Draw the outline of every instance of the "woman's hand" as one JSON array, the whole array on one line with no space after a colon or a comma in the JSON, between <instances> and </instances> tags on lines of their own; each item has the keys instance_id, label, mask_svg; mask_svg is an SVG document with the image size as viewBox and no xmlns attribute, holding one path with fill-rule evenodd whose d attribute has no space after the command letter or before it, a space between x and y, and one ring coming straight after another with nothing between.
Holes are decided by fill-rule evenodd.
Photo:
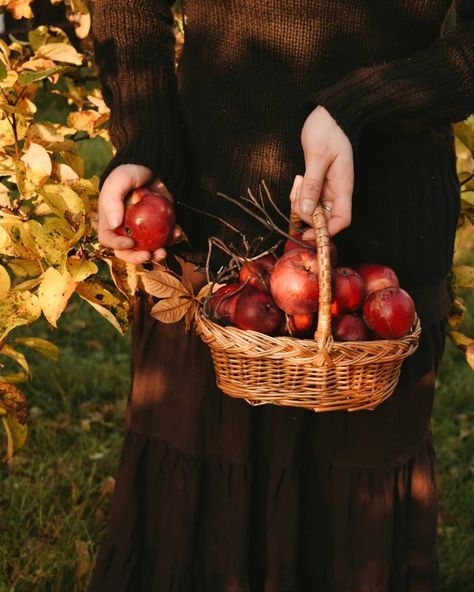
<instances>
[{"instance_id":1,"label":"woman's hand","mask_svg":"<svg viewBox=\"0 0 474 592\"><path fill-rule=\"evenodd\" d=\"M137 265L141 264L151 259L160 260L166 257L166 250L161 248L152 253L145 251L133 251L134 242L131 238L118 235L115 231L122 223L124 215L124 201L126 197L132 190L145 185L162 195L173 202L173 198L163 183L155 178L153 172L144 166L132 164L124 164L117 167L109 174L104 183L99 197L98 210L99 215L98 226L98 236L101 244L114 250L116 256L125 261Z\"/></svg>"},{"instance_id":2,"label":"woman's hand","mask_svg":"<svg viewBox=\"0 0 474 592\"><path fill-rule=\"evenodd\" d=\"M301 139L305 161L305 173L303 177L296 176L290 198L292 202L292 208L303 221L312 225L312 214L319 200L321 200L327 217L329 235L332 236L349 225L351 221L351 210L354 176L353 153L351 143L346 135L326 109L319 105L307 118L302 130Z\"/></svg>"}]
</instances>

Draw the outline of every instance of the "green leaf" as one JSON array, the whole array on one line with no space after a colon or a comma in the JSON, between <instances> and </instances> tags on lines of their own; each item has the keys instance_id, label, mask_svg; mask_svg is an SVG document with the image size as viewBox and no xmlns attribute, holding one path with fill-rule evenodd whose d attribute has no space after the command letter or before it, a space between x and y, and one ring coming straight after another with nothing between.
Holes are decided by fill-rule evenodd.
<instances>
[{"instance_id":1,"label":"green leaf","mask_svg":"<svg viewBox=\"0 0 474 592\"><path fill-rule=\"evenodd\" d=\"M24 355L20 352L19 352L6 343L0 351L0 354L8 357L13 360L23 368L28 377L31 377L31 371L28 363Z\"/></svg>"},{"instance_id":2,"label":"green leaf","mask_svg":"<svg viewBox=\"0 0 474 592\"><path fill-rule=\"evenodd\" d=\"M0 81L5 79L7 75L7 69L4 63L0 60Z\"/></svg>"},{"instance_id":3,"label":"green leaf","mask_svg":"<svg viewBox=\"0 0 474 592\"><path fill-rule=\"evenodd\" d=\"M39 318L41 314L41 307L37 296L27 291L21 292L13 290L10 294L8 298L0 301L0 339L3 339L13 328L33 322Z\"/></svg>"},{"instance_id":4,"label":"green leaf","mask_svg":"<svg viewBox=\"0 0 474 592\"><path fill-rule=\"evenodd\" d=\"M456 288L461 289L474 289L474 267L467 265L452 266L452 271L454 283Z\"/></svg>"},{"instance_id":5,"label":"green leaf","mask_svg":"<svg viewBox=\"0 0 474 592\"><path fill-rule=\"evenodd\" d=\"M45 339L36 337L26 337L24 338L16 338L14 341L15 344L22 345L28 347L37 351L47 358L54 361L58 361L59 355L59 349L56 345Z\"/></svg>"},{"instance_id":6,"label":"green leaf","mask_svg":"<svg viewBox=\"0 0 474 592\"><path fill-rule=\"evenodd\" d=\"M4 457L4 462L9 462L17 451L26 443L28 432L27 425L21 425L13 416L3 416L2 420L6 434L7 440L6 449L6 453Z\"/></svg>"},{"instance_id":7,"label":"green leaf","mask_svg":"<svg viewBox=\"0 0 474 592\"><path fill-rule=\"evenodd\" d=\"M63 73L72 69L69 66L59 65L40 71L31 71L23 70L19 75L18 79L18 83L26 86L44 79L54 74Z\"/></svg>"}]
</instances>

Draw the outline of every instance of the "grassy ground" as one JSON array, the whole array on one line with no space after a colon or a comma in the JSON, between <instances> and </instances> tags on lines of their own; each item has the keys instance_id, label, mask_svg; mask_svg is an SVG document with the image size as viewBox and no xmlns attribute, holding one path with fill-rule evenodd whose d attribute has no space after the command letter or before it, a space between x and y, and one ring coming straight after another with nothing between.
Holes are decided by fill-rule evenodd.
<instances>
[{"instance_id":1,"label":"grassy ground","mask_svg":"<svg viewBox=\"0 0 474 592\"><path fill-rule=\"evenodd\" d=\"M120 448L122 419L128 383L128 339L118 335L111 326L85 305L74 302L52 336L61 348L60 362L56 365L38 356L33 361L35 376L27 390L30 407L30 438L27 446L9 467L1 468L0 501L0 592L49 592L80 591L85 589L94 555L105 526ZM439 382L434 425L438 455L441 502L439 539L443 592L472 592L474 588L474 415L474 376L453 346L448 343ZM44 336L50 331L44 327Z\"/></svg>"}]
</instances>

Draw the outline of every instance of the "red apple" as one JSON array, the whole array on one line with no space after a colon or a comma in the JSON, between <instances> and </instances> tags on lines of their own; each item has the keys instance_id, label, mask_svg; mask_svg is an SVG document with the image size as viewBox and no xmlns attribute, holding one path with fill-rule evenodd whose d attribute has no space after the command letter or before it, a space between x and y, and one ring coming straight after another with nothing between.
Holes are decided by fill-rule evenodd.
<instances>
[{"instance_id":1,"label":"red apple","mask_svg":"<svg viewBox=\"0 0 474 592\"><path fill-rule=\"evenodd\" d=\"M244 261L241 269L239 278L242 283L246 282L248 279L248 285L260 289L269 289L269 280L271 272L277 260L273 254L267 254L257 259Z\"/></svg>"},{"instance_id":2,"label":"red apple","mask_svg":"<svg viewBox=\"0 0 474 592\"><path fill-rule=\"evenodd\" d=\"M376 291L366 298L363 307L363 318L368 327L378 336L385 339L394 339L399 338L407 334L410 330L413 324L415 317L415 308L413 300L407 292L399 288L393 287L388 287Z\"/></svg>"},{"instance_id":3,"label":"red apple","mask_svg":"<svg viewBox=\"0 0 474 592\"><path fill-rule=\"evenodd\" d=\"M275 335L281 333L283 330L285 319L284 313L278 307L271 296L270 292L254 288L247 285L242 290L237 296L237 300L233 317L235 325L239 328L245 330L252 330L269 335Z\"/></svg>"},{"instance_id":4,"label":"red apple","mask_svg":"<svg viewBox=\"0 0 474 592\"><path fill-rule=\"evenodd\" d=\"M278 260L270 276L270 285L271 291L277 305L289 314L294 315L306 314L315 312L318 307L319 288L318 281L318 265L316 253L308 249L301 248L289 251Z\"/></svg>"},{"instance_id":5,"label":"red apple","mask_svg":"<svg viewBox=\"0 0 474 592\"><path fill-rule=\"evenodd\" d=\"M135 244L134 250L154 251L166 245L172 239L175 226L175 214L174 207L168 199L144 186L133 191L127 199L123 223L115 232L120 235L132 238Z\"/></svg>"},{"instance_id":6,"label":"red apple","mask_svg":"<svg viewBox=\"0 0 474 592\"><path fill-rule=\"evenodd\" d=\"M297 236L301 240L309 246L306 248L316 251L315 239L303 239L302 235L309 227L303 229L297 233L293 231L289 234L292 236ZM330 238L330 260L333 267L337 264L337 249L334 241ZM291 239L287 239L284 246L283 252L284 254L291 250L299 248L305 248Z\"/></svg>"},{"instance_id":7,"label":"red apple","mask_svg":"<svg viewBox=\"0 0 474 592\"><path fill-rule=\"evenodd\" d=\"M287 328L289 334L294 337L300 338L313 337L316 328L317 320L317 315L314 313L307 313L309 314L292 315L288 315Z\"/></svg>"},{"instance_id":8,"label":"red apple","mask_svg":"<svg viewBox=\"0 0 474 592\"><path fill-rule=\"evenodd\" d=\"M213 293L209 300L209 310L213 318L217 320L222 321L225 323L233 323L233 320L238 293L235 292L243 286L240 284L228 284L221 287Z\"/></svg>"},{"instance_id":9,"label":"red apple","mask_svg":"<svg viewBox=\"0 0 474 592\"><path fill-rule=\"evenodd\" d=\"M338 313L349 312L355 312L362 306L366 293L365 286L362 278L354 269L347 267L339 267L334 270L333 283L333 305Z\"/></svg>"},{"instance_id":10,"label":"red apple","mask_svg":"<svg viewBox=\"0 0 474 592\"><path fill-rule=\"evenodd\" d=\"M399 287L399 282L396 274L394 270L387 266L375 263L366 263L356 268L358 273L363 279L366 286L366 292L367 296L380 289L390 287Z\"/></svg>"},{"instance_id":11,"label":"red apple","mask_svg":"<svg viewBox=\"0 0 474 592\"><path fill-rule=\"evenodd\" d=\"M335 341L364 341L370 339L370 333L368 328L360 317L353 314L343 314L337 316L332 319L332 334Z\"/></svg>"}]
</instances>

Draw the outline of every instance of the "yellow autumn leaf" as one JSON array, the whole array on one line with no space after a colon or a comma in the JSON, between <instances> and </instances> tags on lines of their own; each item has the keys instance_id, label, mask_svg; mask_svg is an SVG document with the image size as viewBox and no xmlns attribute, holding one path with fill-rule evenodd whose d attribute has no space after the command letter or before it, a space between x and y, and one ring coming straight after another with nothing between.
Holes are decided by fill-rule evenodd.
<instances>
[{"instance_id":1,"label":"yellow autumn leaf","mask_svg":"<svg viewBox=\"0 0 474 592\"><path fill-rule=\"evenodd\" d=\"M70 12L67 17L69 22L73 24L75 28L75 32L76 36L80 39L85 39L90 32L91 22L91 16L89 12L85 14L80 12Z\"/></svg>"},{"instance_id":2,"label":"yellow autumn leaf","mask_svg":"<svg viewBox=\"0 0 474 592\"><path fill-rule=\"evenodd\" d=\"M63 274L51 267L46 270L38 290L38 295L42 310L44 315L50 324L55 327L57 326L57 321L61 315L75 289L76 283L68 274Z\"/></svg>"},{"instance_id":3,"label":"yellow autumn leaf","mask_svg":"<svg viewBox=\"0 0 474 592\"><path fill-rule=\"evenodd\" d=\"M192 298L180 297L173 297L169 298L165 298L156 303L151 309L150 314L156 319L164 323L173 323L178 321L187 313L188 309L194 305Z\"/></svg>"},{"instance_id":4,"label":"yellow autumn leaf","mask_svg":"<svg viewBox=\"0 0 474 592\"><path fill-rule=\"evenodd\" d=\"M0 265L0 300L6 297L10 291L11 287L11 283L10 276L8 272L4 266Z\"/></svg>"},{"instance_id":5,"label":"yellow autumn leaf","mask_svg":"<svg viewBox=\"0 0 474 592\"><path fill-rule=\"evenodd\" d=\"M7 463L11 460L15 452L19 450L26 442L27 438L28 430L26 425L22 425L17 419L9 415L2 416L2 421L6 434L7 441L6 446L6 452L3 461Z\"/></svg>"},{"instance_id":6,"label":"yellow autumn leaf","mask_svg":"<svg viewBox=\"0 0 474 592\"><path fill-rule=\"evenodd\" d=\"M5 255L30 261L38 259L39 256L34 239L30 233L29 228L29 222L25 222L11 218L0 217L0 253Z\"/></svg>"},{"instance_id":7,"label":"yellow autumn leaf","mask_svg":"<svg viewBox=\"0 0 474 592\"><path fill-rule=\"evenodd\" d=\"M78 194L71 188L63 185L48 184L43 186L40 192L44 200L54 213L67 220L71 227L77 231L85 222L85 212L86 210L84 202Z\"/></svg>"},{"instance_id":8,"label":"yellow autumn leaf","mask_svg":"<svg viewBox=\"0 0 474 592\"><path fill-rule=\"evenodd\" d=\"M138 275L135 264L133 265L115 257L108 258L104 258L109 267L111 272L112 278L116 287L128 298L132 298L136 293L138 286Z\"/></svg>"},{"instance_id":9,"label":"yellow autumn leaf","mask_svg":"<svg viewBox=\"0 0 474 592\"><path fill-rule=\"evenodd\" d=\"M17 71L13 70L9 70L6 75L0 82L0 88L4 89L11 88L14 86L17 81L19 76Z\"/></svg>"},{"instance_id":10,"label":"yellow autumn leaf","mask_svg":"<svg viewBox=\"0 0 474 592\"><path fill-rule=\"evenodd\" d=\"M78 174L68 165L63 163L53 162L53 169L52 176L57 179L58 182L62 184L71 186L79 180Z\"/></svg>"},{"instance_id":11,"label":"yellow autumn leaf","mask_svg":"<svg viewBox=\"0 0 474 592\"><path fill-rule=\"evenodd\" d=\"M21 159L26 165L26 171L27 181L35 188L42 187L49 178L52 172L52 162L48 153L44 147L39 144L31 142L28 148L21 158Z\"/></svg>"},{"instance_id":12,"label":"yellow autumn leaf","mask_svg":"<svg viewBox=\"0 0 474 592\"><path fill-rule=\"evenodd\" d=\"M11 259L7 262L9 267L15 276L19 278L28 277L35 277L41 274L42 272L41 266L37 260Z\"/></svg>"},{"instance_id":13,"label":"yellow autumn leaf","mask_svg":"<svg viewBox=\"0 0 474 592\"><path fill-rule=\"evenodd\" d=\"M61 152L63 158L66 164L72 168L79 178L79 183L83 182L87 182L87 180L83 179L85 172L85 167L84 160L77 154L72 151L67 152ZM80 191L76 192L81 195Z\"/></svg>"},{"instance_id":14,"label":"yellow autumn leaf","mask_svg":"<svg viewBox=\"0 0 474 592\"><path fill-rule=\"evenodd\" d=\"M20 291L12 290L9 295L8 299L0 300L0 339L3 339L14 328L22 325L29 324L38 319L41 314L41 307L37 296L27 291Z\"/></svg>"},{"instance_id":15,"label":"yellow autumn leaf","mask_svg":"<svg viewBox=\"0 0 474 592\"><path fill-rule=\"evenodd\" d=\"M18 20L23 18L27 19L31 19L34 15L30 5L33 0L9 0L7 4L7 8L11 13L14 19Z\"/></svg>"},{"instance_id":16,"label":"yellow autumn leaf","mask_svg":"<svg viewBox=\"0 0 474 592\"><path fill-rule=\"evenodd\" d=\"M7 146L13 145L15 142L15 138L12 126L9 120L5 118L0 120L0 144L3 148Z\"/></svg>"},{"instance_id":17,"label":"yellow autumn leaf","mask_svg":"<svg viewBox=\"0 0 474 592\"><path fill-rule=\"evenodd\" d=\"M75 236L65 220L52 216L46 218L43 224L31 219L28 223L31 236L34 238L37 249L49 264L59 269L64 269L65 264L68 251L75 243Z\"/></svg>"},{"instance_id":18,"label":"yellow autumn leaf","mask_svg":"<svg viewBox=\"0 0 474 592\"><path fill-rule=\"evenodd\" d=\"M156 271L152 271L140 273L141 278L145 291L158 298L192 296L187 287L177 278L169 272L160 270Z\"/></svg>"},{"instance_id":19,"label":"yellow autumn leaf","mask_svg":"<svg viewBox=\"0 0 474 592\"><path fill-rule=\"evenodd\" d=\"M94 262L75 256L73 257L68 257L66 263L66 267L67 271L72 278L76 282L81 282L98 272L98 267Z\"/></svg>"},{"instance_id":20,"label":"yellow autumn leaf","mask_svg":"<svg viewBox=\"0 0 474 592\"><path fill-rule=\"evenodd\" d=\"M67 124L73 128L78 131L83 131L87 132L91 136L93 136L95 127L98 121L102 119L102 115L96 111L92 110L84 110L70 113L67 120Z\"/></svg>"},{"instance_id":21,"label":"yellow autumn leaf","mask_svg":"<svg viewBox=\"0 0 474 592\"><path fill-rule=\"evenodd\" d=\"M78 53L76 49L73 46L66 43L47 43L40 46L37 51L35 57L38 58L46 58L57 62L66 63L78 66L82 65L83 58L82 54Z\"/></svg>"},{"instance_id":22,"label":"yellow autumn leaf","mask_svg":"<svg viewBox=\"0 0 474 592\"><path fill-rule=\"evenodd\" d=\"M85 281L78 283L76 290L77 294L92 306L122 334L125 334L129 326L129 318L130 308L127 301L123 302L113 294L98 281Z\"/></svg>"}]
</instances>

